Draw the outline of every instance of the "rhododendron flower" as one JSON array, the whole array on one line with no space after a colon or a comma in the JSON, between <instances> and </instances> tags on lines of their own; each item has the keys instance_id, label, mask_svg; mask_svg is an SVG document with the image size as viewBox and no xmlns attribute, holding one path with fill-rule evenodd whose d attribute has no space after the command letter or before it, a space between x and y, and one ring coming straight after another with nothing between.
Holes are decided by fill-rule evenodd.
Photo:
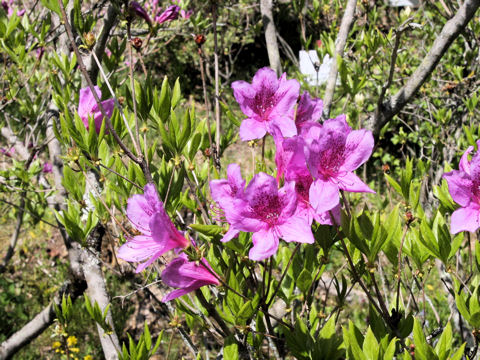
<instances>
[{"instance_id":1,"label":"rhododendron flower","mask_svg":"<svg viewBox=\"0 0 480 360\"><path fill-rule=\"evenodd\" d=\"M354 192L367 192L374 193L374 191L361 181L352 171L356 169L370 157L374 144L372 133L364 129L358 130L352 130L345 120L345 114L334 119L330 119L324 122L323 126L310 128L305 139L307 144L305 148L306 161L314 180L309 190L309 199L312 206L318 214L331 210L339 204L339 190Z\"/></svg>"},{"instance_id":2,"label":"rhododendron flower","mask_svg":"<svg viewBox=\"0 0 480 360\"><path fill-rule=\"evenodd\" d=\"M186 19L186 20L190 18L193 13L193 10L190 10L186 11L182 9L180 12L180 16L184 19Z\"/></svg>"},{"instance_id":3,"label":"rhododendron flower","mask_svg":"<svg viewBox=\"0 0 480 360\"><path fill-rule=\"evenodd\" d=\"M13 15L16 7L14 5L14 0L4 0L0 2L2 6L7 13L7 16L10 17ZM23 8L21 9L16 11L16 15L19 17L21 17L25 14L26 10Z\"/></svg>"},{"instance_id":4,"label":"rhododendron flower","mask_svg":"<svg viewBox=\"0 0 480 360\"><path fill-rule=\"evenodd\" d=\"M469 162L468 155L475 149L471 145L465 152L461 158L459 165L459 170L454 170L443 175L443 178L447 181L450 193L454 201L462 207L453 212L451 218L451 226L450 231L453 234L463 231L475 232L480 226L480 154L478 151ZM477 148L480 147L480 140L477 140Z\"/></svg>"},{"instance_id":5,"label":"rhododendron flower","mask_svg":"<svg viewBox=\"0 0 480 360\"><path fill-rule=\"evenodd\" d=\"M295 123L299 134L303 132L302 130L306 130L311 126L318 123L316 122L321 118L323 109L323 101L317 98L311 99L309 93L305 91L301 96L299 100L296 112Z\"/></svg>"},{"instance_id":6,"label":"rhododendron flower","mask_svg":"<svg viewBox=\"0 0 480 360\"><path fill-rule=\"evenodd\" d=\"M297 197L295 191L295 182L287 182L284 187L278 189L277 181L271 176L261 172L255 175L246 188L243 196L234 200L232 208L225 209L226 219L231 225L232 230L253 232L252 239L254 247L248 252L251 260L261 260L269 257L277 251L280 238L288 242L314 243L314 240L310 225L306 219L295 215L297 203ZM223 241L230 240L224 237Z\"/></svg>"},{"instance_id":7,"label":"rhododendron flower","mask_svg":"<svg viewBox=\"0 0 480 360\"><path fill-rule=\"evenodd\" d=\"M140 272L155 261L159 257L168 251L177 248L184 248L188 246L189 242L176 228L166 213L162 202L159 200L157 192L153 184L147 184L144 189L144 195L137 194L128 199L127 206L127 216L132 224L141 234L129 239L118 251L118 257L126 261L133 262L140 262L149 259L137 267L136 272Z\"/></svg>"},{"instance_id":8,"label":"rhododendron flower","mask_svg":"<svg viewBox=\"0 0 480 360\"><path fill-rule=\"evenodd\" d=\"M214 180L210 181L210 187L212 199L216 202L224 213L224 215L234 213L234 200L244 197L245 181L242 177L239 165L235 164L230 164L227 169L227 179ZM231 227L223 239L223 241L227 241L237 236L239 231Z\"/></svg>"},{"instance_id":9,"label":"rhododendron flower","mask_svg":"<svg viewBox=\"0 0 480 360\"><path fill-rule=\"evenodd\" d=\"M307 166L304 152L305 142L303 136L296 136L291 138L276 140L277 149L275 161L277 166L277 181L284 175L285 181L294 181L297 198L297 207L296 214L307 219L310 225L314 218L319 224L333 225L331 217L333 214L336 224L340 224L340 208L339 204L330 211L318 212L311 206L309 196L309 190L313 182L313 178ZM314 126L321 127L317 122Z\"/></svg>"},{"instance_id":10,"label":"rhododendron flower","mask_svg":"<svg viewBox=\"0 0 480 360\"><path fill-rule=\"evenodd\" d=\"M88 116L93 116L95 125L95 129L98 135L100 131L103 119L103 116L89 87L87 87L80 90L78 113L84 124L88 130L89 124ZM109 99L102 102L101 103L108 117L111 117L114 107L114 99ZM95 86L95 91L99 98L101 98L101 92L98 86ZM108 133L107 128L104 133Z\"/></svg>"},{"instance_id":11,"label":"rhododendron flower","mask_svg":"<svg viewBox=\"0 0 480 360\"><path fill-rule=\"evenodd\" d=\"M184 295L206 285L219 285L220 283L211 268L206 259L202 258L201 263L189 261L186 254L182 253L180 256L171 261L162 273L161 277L164 283L169 286L179 288L166 295L162 300L162 302L166 302Z\"/></svg>"},{"instance_id":12,"label":"rhododendron flower","mask_svg":"<svg viewBox=\"0 0 480 360\"><path fill-rule=\"evenodd\" d=\"M53 169L52 164L49 162L45 162L43 165L42 172L47 173L51 173Z\"/></svg>"},{"instance_id":13,"label":"rhododendron flower","mask_svg":"<svg viewBox=\"0 0 480 360\"><path fill-rule=\"evenodd\" d=\"M3 148L4 147L0 148L0 153L1 153L8 157L12 157L15 152L15 148L13 146L9 149Z\"/></svg>"},{"instance_id":14,"label":"rhododendron flower","mask_svg":"<svg viewBox=\"0 0 480 360\"><path fill-rule=\"evenodd\" d=\"M150 26L151 24L151 20L145 9L136 1L131 1L129 4L129 9L131 13L140 17L144 19Z\"/></svg>"},{"instance_id":15,"label":"rhododendron flower","mask_svg":"<svg viewBox=\"0 0 480 360\"><path fill-rule=\"evenodd\" d=\"M299 85L298 81L293 79L287 81L285 73L278 79L274 70L265 67L257 71L252 80L252 84L242 81L236 81L232 83L232 87L234 95L242 111L248 117L241 122L240 131L240 138L244 141L262 138L267 132L275 136L291 137L296 135L297 131L294 120L294 113L295 107L299 94Z\"/></svg>"},{"instance_id":16,"label":"rhododendron flower","mask_svg":"<svg viewBox=\"0 0 480 360\"><path fill-rule=\"evenodd\" d=\"M180 9L180 7L176 5L171 5L162 13L158 16L155 17L155 21L160 24L161 24L167 21L171 21L177 19Z\"/></svg>"}]
</instances>

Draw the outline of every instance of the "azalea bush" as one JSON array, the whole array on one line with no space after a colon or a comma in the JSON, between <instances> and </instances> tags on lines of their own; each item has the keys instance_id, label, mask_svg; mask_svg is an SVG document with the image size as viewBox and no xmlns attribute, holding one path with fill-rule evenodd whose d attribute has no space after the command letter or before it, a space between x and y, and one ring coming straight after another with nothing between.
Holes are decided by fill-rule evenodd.
<instances>
[{"instance_id":1,"label":"azalea bush","mask_svg":"<svg viewBox=\"0 0 480 360\"><path fill-rule=\"evenodd\" d=\"M273 8L279 31L293 21L298 21L297 40L280 40L284 71L278 73L264 63L248 63L249 46L262 46L266 2L135 1L104 4L45 0L32 9L12 0L0 8L0 49L5 66L2 81L0 171L2 222L8 236L2 244L0 312L5 320L0 337L0 358L20 357L142 359L155 358L230 359L476 359L480 326L479 280L480 250L476 235L480 225L477 88L478 20L475 0L457 4L430 4L393 11L369 1L292 1ZM338 66L332 86L309 87L296 66L292 48L317 50L320 59L330 53ZM352 25L345 26L352 5ZM434 62L431 73L416 72L428 67ZM345 32L344 49L338 47Z\"/></svg>"}]
</instances>

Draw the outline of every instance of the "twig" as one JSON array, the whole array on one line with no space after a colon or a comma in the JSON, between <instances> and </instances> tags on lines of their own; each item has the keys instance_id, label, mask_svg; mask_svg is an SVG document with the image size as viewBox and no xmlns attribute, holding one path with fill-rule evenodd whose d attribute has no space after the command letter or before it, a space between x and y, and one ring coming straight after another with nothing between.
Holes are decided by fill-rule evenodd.
<instances>
[{"instance_id":1,"label":"twig","mask_svg":"<svg viewBox=\"0 0 480 360\"><path fill-rule=\"evenodd\" d=\"M335 51L333 60L327 80L326 91L323 100L323 116L325 119L329 117L332 102L338 74L338 66L337 57L343 57L344 50L348 34L354 20L354 16L357 0L348 0L345 12L342 19L339 32L337 37Z\"/></svg>"},{"instance_id":2,"label":"twig","mask_svg":"<svg viewBox=\"0 0 480 360\"><path fill-rule=\"evenodd\" d=\"M260 9L262 16L263 25L265 29L265 38L270 66L275 71L279 77L282 72L282 67L281 65L277 39L277 33L274 21L273 20L272 4L272 0L260 0Z\"/></svg>"},{"instance_id":3,"label":"twig","mask_svg":"<svg viewBox=\"0 0 480 360\"><path fill-rule=\"evenodd\" d=\"M447 22L438 36L435 40L430 50L414 73L409 78L404 86L390 99L382 103L380 107L370 116L366 123L366 128L372 131L374 136L377 138L383 126L401 111L431 74L452 43L465 28L469 22L474 16L477 10L480 6L480 0L466 0L452 19Z\"/></svg>"},{"instance_id":4,"label":"twig","mask_svg":"<svg viewBox=\"0 0 480 360\"><path fill-rule=\"evenodd\" d=\"M213 0L212 19L213 23L214 41L214 63L215 85L215 108L216 130L216 150L213 154L213 158L215 167L220 171L220 163L219 159L220 153L221 120L220 115L219 92L219 69L218 52L217 29L217 1Z\"/></svg>"}]
</instances>

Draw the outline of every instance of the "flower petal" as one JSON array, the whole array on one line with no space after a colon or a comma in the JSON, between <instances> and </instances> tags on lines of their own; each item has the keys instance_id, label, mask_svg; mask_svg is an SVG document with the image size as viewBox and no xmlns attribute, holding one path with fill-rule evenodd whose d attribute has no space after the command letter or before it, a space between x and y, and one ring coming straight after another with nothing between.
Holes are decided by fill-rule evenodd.
<instances>
[{"instance_id":1,"label":"flower petal","mask_svg":"<svg viewBox=\"0 0 480 360\"><path fill-rule=\"evenodd\" d=\"M284 240L288 242L292 242L307 243L311 244L314 243L314 238L311 230L311 226L305 218L295 217L291 217L282 224L277 226L279 233L280 237Z\"/></svg>"},{"instance_id":2,"label":"flower petal","mask_svg":"<svg viewBox=\"0 0 480 360\"><path fill-rule=\"evenodd\" d=\"M338 193L339 189L337 185L327 180L317 179L312 184L309 191L309 197L310 203L313 208L318 215L332 209L339 204L340 199Z\"/></svg>"},{"instance_id":3,"label":"flower petal","mask_svg":"<svg viewBox=\"0 0 480 360\"><path fill-rule=\"evenodd\" d=\"M122 259L129 262L140 262L152 256L162 248L162 245L157 243L151 236L142 235L138 235L130 239L118 249L117 256Z\"/></svg>"},{"instance_id":4,"label":"flower petal","mask_svg":"<svg viewBox=\"0 0 480 360\"><path fill-rule=\"evenodd\" d=\"M450 231L453 234L463 231L475 232L480 226L480 207L476 204L472 204L471 206L465 207L460 208L453 212L451 218L451 227Z\"/></svg>"},{"instance_id":5,"label":"flower petal","mask_svg":"<svg viewBox=\"0 0 480 360\"><path fill-rule=\"evenodd\" d=\"M459 164L459 168L460 170L466 172L464 173L470 174L470 164L468 160L468 156L474 149L474 147L470 145L462 156L460 161Z\"/></svg>"},{"instance_id":6,"label":"flower petal","mask_svg":"<svg viewBox=\"0 0 480 360\"><path fill-rule=\"evenodd\" d=\"M346 140L344 153L345 155L345 159L343 164L342 169L346 171L352 171L358 168L362 164L368 160L372 153L374 145L374 140L371 131L363 129L359 130L355 130L349 133Z\"/></svg>"},{"instance_id":7,"label":"flower petal","mask_svg":"<svg viewBox=\"0 0 480 360\"><path fill-rule=\"evenodd\" d=\"M347 172L347 173L339 175L336 178L339 183L339 188L346 191L353 192L360 192L375 193L375 191L369 188L358 176L351 172Z\"/></svg>"},{"instance_id":8,"label":"flower petal","mask_svg":"<svg viewBox=\"0 0 480 360\"><path fill-rule=\"evenodd\" d=\"M260 230L262 231L255 232L252 236L253 246L249 252L249 258L252 260L257 261L265 259L276 253L279 243L279 239L272 230Z\"/></svg>"},{"instance_id":9,"label":"flower petal","mask_svg":"<svg viewBox=\"0 0 480 360\"><path fill-rule=\"evenodd\" d=\"M159 199L154 184L147 184L144 189L144 194L136 194L129 198L127 202L127 217L136 229L140 231L144 234L150 235L151 234L149 225L151 216L156 212L163 209L163 205Z\"/></svg>"},{"instance_id":10,"label":"flower petal","mask_svg":"<svg viewBox=\"0 0 480 360\"><path fill-rule=\"evenodd\" d=\"M472 189L473 187L473 183L471 179L469 174L462 171L454 170L444 174L443 178L447 181L449 190L453 200L458 204L463 207L467 206L471 201L474 196ZM464 169L470 169L463 166Z\"/></svg>"},{"instance_id":11,"label":"flower petal","mask_svg":"<svg viewBox=\"0 0 480 360\"><path fill-rule=\"evenodd\" d=\"M242 141L248 141L256 139L261 139L265 135L267 131L264 123L257 121L252 118L248 118L243 120L240 126L239 134Z\"/></svg>"},{"instance_id":12,"label":"flower petal","mask_svg":"<svg viewBox=\"0 0 480 360\"><path fill-rule=\"evenodd\" d=\"M96 105L96 101L94 97L92 92L89 87L85 87L80 90L79 97L79 102L78 113L83 122L87 121L88 126L88 117L92 112ZM101 92L98 86L94 87L96 93L99 98L101 97Z\"/></svg>"}]
</instances>

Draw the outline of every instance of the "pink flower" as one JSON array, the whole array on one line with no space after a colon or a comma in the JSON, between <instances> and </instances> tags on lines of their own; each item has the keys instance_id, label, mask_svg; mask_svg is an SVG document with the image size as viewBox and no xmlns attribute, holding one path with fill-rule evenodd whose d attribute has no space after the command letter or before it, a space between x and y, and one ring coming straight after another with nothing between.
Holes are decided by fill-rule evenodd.
<instances>
[{"instance_id":1,"label":"pink flower","mask_svg":"<svg viewBox=\"0 0 480 360\"><path fill-rule=\"evenodd\" d=\"M145 9L136 1L131 1L129 4L129 12L144 19L147 23L151 25L151 20Z\"/></svg>"},{"instance_id":2,"label":"pink flower","mask_svg":"<svg viewBox=\"0 0 480 360\"><path fill-rule=\"evenodd\" d=\"M177 19L180 9L180 7L176 5L171 5L162 13L158 16L155 17L155 21L160 24L161 24L167 21L171 21Z\"/></svg>"},{"instance_id":3,"label":"pink flower","mask_svg":"<svg viewBox=\"0 0 480 360\"><path fill-rule=\"evenodd\" d=\"M307 166L304 152L305 142L303 137L297 136L291 138L276 140L277 150L275 159L278 170L277 179L279 181L284 174L285 181L291 181L295 182L295 190L297 197L297 204L296 215L305 218L311 224L314 218L319 224L333 225L331 217L333 214L336 224L340 224L340 208L339 204L330 211L318 212L311 206L309 190L314 180ZM317 122L311 126L322 127Z\"/></svg>"},{"instance_id":4,"label":"pink flower","mask_svg":"<svg viewBox=\"0 0 480 360\"><path fill-rule=\"evenodd\" d=\"M227 169L227 179L214 180L210 181L210 187L212 199L216 202L224 213L224 215L234 213L234 201L240 198L244 198L245 181L242 177L239 165L235 164L230 164ZM239 231L231 227L222 240L225 242L230 240L238 235Z\"/></svg>"},{"instance_id":5,"label":"pink flower","mask_svg":"<svg viewBox=\"0 0 480 360\"><path fill-rule=\"evenodd\" d=\"M295 122L299 134L306 130L314 124L317 124L317 121L321 118L323 109L323 101L317 98L311 99L309 94L306 90L300 97L298 104L296 113Z\"/></svg>"},{"instance_id":6,"label":"pink flower","mask_svg":"<svg viewBox=\"0 0 480 360\"><path fill-rule=\"evenodd\" d=\"M42 172L47 173L51 173L53 169L52 164L48 162L45 162L43 165Z\"/></svg>"},{"instance_id":7,"label":"pink flower","mask_svg":"<svg viewBox=\"0 0 480 360\"><path fill-rule=\"evenodd\" d=\"M182 9L180 12L180 16L184 19L189 19L193 13L193 10L190 10L186 11Z\"/></svg>"},{"instance_id":8,"label":"pink flower","mask_svg":"<svg viewBox=\"0 0 480 360\"><path fill-rule=\"evenodd\" d=\"M459 165L459 170L454 170L443 175L443 178L447 181L450 193L454 201L462 207L453 212L451 218L451 233L454 234L463 231L475 232L480 226L480 155L478 151L468 162L468 155L475 149L471 145L465 152L461 158ZM480 139L477 142L477 149L480 145Z\"/></svg>"},{"instance_id":9,"label":"pink flower","mask_svg":"<svg viewBox=\"0 0 480 360\"><path fill-rule=\"evenodd\" d=\"M166 302L184 295L206 285L219 285L220 283L217 278L212 274L215 274L208 263L206 259L202 259L200 264L196 262L189 261L186 255L183 252L180 256L171 261L162 273L161 277L164 283L169 286L179 288L166 295L162 300L162 302Z\"/></svg>"},{"instance_id":10,"label":"pink flower","mask_svg":"<svg viewBox=\"0 0 480 360\"><path fill-rule=\"evenodd\" d=\"M126 261L133 262L140 262L149 259L137 267L136 272L140 272L155 261L159 257L170 250L178 248L184 248L188 246L189 242L175 227L166 213L162 203L159 199L154 184L147 184L144 189L144 195L137 194L128 199L127 206L127 216L134 227L142 233L128 240L118 251L118 257Z\"/></svg>"},{"instance_id":11,"label":"pink flower","mask_svg":"<svg viewBox=\"0 0 480 360\"><path fill-rule=\"evenodd\" d=\"M297 203L297 197L295 191L295 182L287 182L284 187L278 190L277 181L273 177L261 172L255 175L245 190L244 196L235 199L231 208L225 209L226 218L231 225L231 229L240 231L253 232L252 239L254 247L250 249L249 256L251 260L261 260L269 257L277 251L280 238L288 242L314 243L314 239L307 219L295 215ZM225 237L222 241L227 241L230 239Z\"/></svg>"},{"instance_id":12,"label":"pink flower","mask_svg":"<svg viewBox=\"0 0 480 360\"><path fill-rule=\"evenodd\" d=\"M339 190L354 192L367 192L374 193L374 191L361 181L353 172L370 157L374 144L373 136L369 130L352 130L345 120L345 114L334 119L330 119L324 122L323 126L318 126L310 128L306 137L306 144L305 152L307 165L314 179L309 191L310 203L318 215L332 209L339 204Z\"/></svg>"},{"instance_id":13,"label":"pink flower","mask_svg":"<svg viewBox=\"0 0 480 360\"><path fill-rule=\"evenodd\" d=\"M15 148L13 146L9 149L3 148L4 147L0 148L0 153L1 153L8 157L12 157L15 152Z\"/></svg>"},{"instance_id":14,"label":"pink flower","mask_svg":"<svg viewBox=\"0 0 480 360\"><path fill-rule=\"evenodd\" d=\"M89 126L89 122L88 120L89 116L93 116L95 124L95 129L98 135L100 131L103 119L103 116L101 112L89 87L87 87L80 90L79 105L78 110L78 114L82 120L87 130ZM108 117L111 117L114 107L114 99L109 99L102 102L101 103ZM101 98L101 92L98 86L95 86L95 91L99 98ZM104 133L108 133L107 128Z\"/></svg>"},{"instance_id":15,"label":"pink flower","mask_svg":"<svg viewBox=\"0 0 480 360\"><path fill-rule=\"evenodd\" d=\"M16 8L16 6L14 6L14 0L4 0L0 2L2 6L7 13L7 16L10 17L14 14L14 8ZM19 17L23 16L26 11L25 9L21 9L16 11L16 15Z\"/></svg>"},{"instance_id":16,"label":"pink flower","mask_svg":"<svg viewBox=\"0 0 480 360\"><path fill-rule=\"evenodd\" d=\"M275 136L291 137L296 135L297 131L294 120L294 113L295 107L299 93L299 83L295 80L286 80L285 74L278 79L274 70L265 67L257 71L252 80L252 84L242 81L236 81L232 83L233 93L243 112L247 117L241 124L240 129L240 138L244 141L262 138L267 132Z\"/></svg>"}]
</instances>

